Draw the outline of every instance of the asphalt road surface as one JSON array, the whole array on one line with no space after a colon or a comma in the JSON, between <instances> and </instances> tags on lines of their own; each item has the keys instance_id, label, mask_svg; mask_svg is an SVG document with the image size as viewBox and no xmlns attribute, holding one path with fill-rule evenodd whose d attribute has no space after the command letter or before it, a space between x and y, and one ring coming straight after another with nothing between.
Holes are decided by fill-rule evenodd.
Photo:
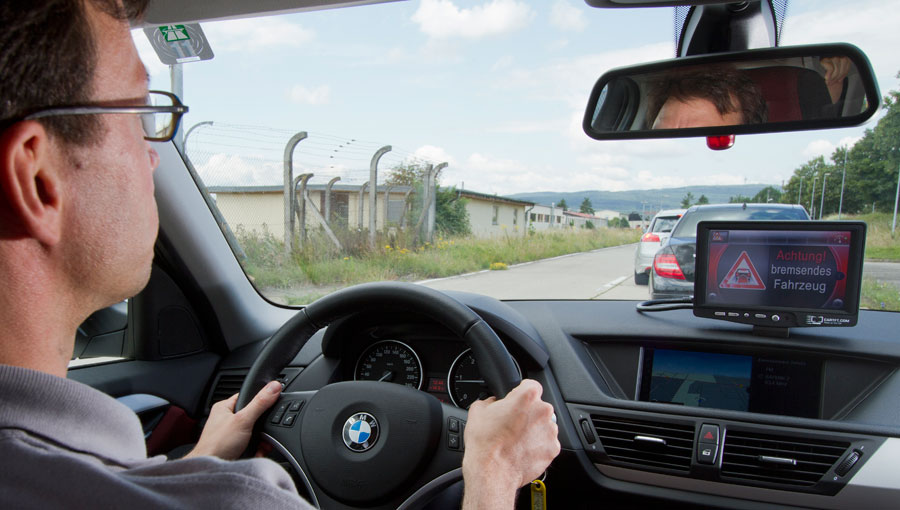
<instances>
[{"instance_id":1,"label":"asphalt road surface","mask_svg":"<svg viewBox=\"0 0 900 510\"><path fill-rule=\"evenodd\" d=\"M507 270L492 271L486 270L463 275L418 282L435 289L468 291L487 295L500 299L601 299L644 300L649 299L648 286L633 284L633 259L636 243L581 253L573 254L510 266ZM864 274L900 287L900 263L884 262L865 262Z\"/></svg>"},{"instance_id":2,"label":"asphalt road surface","mask_svg":"<svg viewBox=\"0 0 900 510\"><path fill-rule=\"evenodd\" d=\"M600 249L589 252L579 253L510 266L507 270L485 271L450 277L423 281L418 283L440 290L460 290L488 295L498 299L614 299L645 300L649 298L648 286L636 286L633 281L633 259L636 243L622 246Z\"/></svg>"}]
</instances>

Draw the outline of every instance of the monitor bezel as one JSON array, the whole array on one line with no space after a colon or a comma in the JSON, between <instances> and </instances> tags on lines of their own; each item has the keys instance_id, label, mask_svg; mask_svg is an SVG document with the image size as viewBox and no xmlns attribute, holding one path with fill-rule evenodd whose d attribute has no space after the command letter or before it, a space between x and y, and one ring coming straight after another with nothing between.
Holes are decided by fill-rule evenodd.
<instances>
[{"instance_id":1,"label":"monitor bezel","mask_svg":"<svg viewBox=\"0 0 900 510\"><path fill-rule=\"evenodd\" d=\"M779 328L854 326L857 321L862 283L862 271L865 243L866 223L857 221L700 221L697 227L693 309L696 316L726 321ZM840 309L832 309L768 306L711 304L706 302L706 292L709 257L710 234L712 230L777 231L851 231L851 239L848 260L846 292L844 298L845 306ZM850 320L839 324L810 324L797 318L807 316L821 316L823 315L839 317ZM775 323L769 318L776 313L791 319L780 323ZM722 312L724 307L729 312L740 314L737 316L717 316L714 312ZM760 313L767 315L768 319L758 319L754 316Z\"/></svg>"}]
</instances>

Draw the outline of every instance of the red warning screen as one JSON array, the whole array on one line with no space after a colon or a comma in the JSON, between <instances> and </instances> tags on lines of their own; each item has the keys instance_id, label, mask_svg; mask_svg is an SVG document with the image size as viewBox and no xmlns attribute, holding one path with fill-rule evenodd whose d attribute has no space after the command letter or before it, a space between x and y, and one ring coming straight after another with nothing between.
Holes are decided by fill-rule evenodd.
<instances>
[{"instance_id":1,"label":"red warning screen","mask_svg":"<svg viewBox=\"0 0 900 510\"><path fill-rule=\"evenodd\" d=\"M788 231L766 230L709 230L705 303L712 305L739 305L834 310L844 309L847 295L847 276L852 231Z\"/></svg>"}]
</instances>

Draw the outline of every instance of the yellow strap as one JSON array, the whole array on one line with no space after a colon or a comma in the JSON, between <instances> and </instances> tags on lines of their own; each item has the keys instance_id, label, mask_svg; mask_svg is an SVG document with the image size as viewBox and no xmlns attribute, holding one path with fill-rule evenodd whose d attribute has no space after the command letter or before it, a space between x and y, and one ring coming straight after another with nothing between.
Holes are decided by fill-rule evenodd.
<instances>
[{"instance_id":1,"label":"yellow strap","mask_svg":"<svg viewBox=\"0 0 900 510\"><path fill-rule=\"evenodd\" d=\"M547 506L546 493L546 486L542 480L535 480L530 484L531 500L531 506L532 510L546 510Z\"/></svg>"}]
</instances>

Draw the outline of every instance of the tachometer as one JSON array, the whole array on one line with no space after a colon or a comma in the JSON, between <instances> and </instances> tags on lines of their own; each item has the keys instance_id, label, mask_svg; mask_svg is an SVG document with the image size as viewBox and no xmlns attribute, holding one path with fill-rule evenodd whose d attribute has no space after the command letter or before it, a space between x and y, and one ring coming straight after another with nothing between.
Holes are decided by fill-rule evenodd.
<instances>
[{"instance_id":1,"label":"tachometer","mask_svg":"<svg viewBox=\"0 0 900 510\"><path fill-rule=\"evenodd\" d=\"M456 358L451 366L448 376L448 389L451 400L457 407L468 409L471 404L477 400L486 398L492 395L478 368L471 349L467 349ZM515 361L517 371L521 377L521 370Z\"/></svg>"},{"instance_id":2,"label":"tachometer","mask_svg":"<svg viewBox=\"0 0 900 510\"><path fill-rule=\"evenodd\" d=\"M354 374L354 380L381 381L402 384L420 390L423 377L422 367L418 356L412 348L401 342L394 340L385 340L376 343L369 347L358 360Z\"/></svg>"}]
</instances>

